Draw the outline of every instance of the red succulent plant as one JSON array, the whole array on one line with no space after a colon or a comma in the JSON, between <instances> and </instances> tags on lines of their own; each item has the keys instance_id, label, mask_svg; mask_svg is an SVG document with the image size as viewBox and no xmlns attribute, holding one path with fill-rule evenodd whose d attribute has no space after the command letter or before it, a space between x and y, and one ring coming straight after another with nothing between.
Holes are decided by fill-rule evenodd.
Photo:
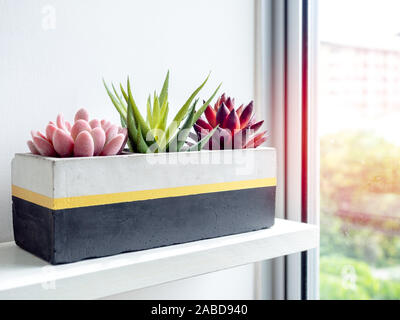
<instances>
[{"instance_id":1,"label":"red succulent plant","mask_svg":"<svg viewBox=\"0 0 400 320\"><path fill-rule=\"evenodd\" d=\"M73 126L69 122L64 120L63 114L59 114L55 123L50 121L46 128L45 135L38 131L31 131L32 139L27 142L29 149L33 154L52 157L69 157L73 156L78 157L103 156L115 155L121 153L127 141L127 129L115 125L108 121L94 119L90 121L88 112L82 108L76 113Z\"/></svg>"},{"instance_id":2,"label":"red succulent plant","mask_svg":"<svg viewBox=\"0 0 400 320\"><path fill-rule=\"evenodd\" d=\"M234 98L228 97L224 93L217 101L213 108L210 104L204 112L205 118L199 118L194 125L197 137L192 136L193 139L200 139L206 135L212 130L218 126L218 127L205 149L215 150L216 149L235 149L256 148L268 139L265 135L267 131L256 134L263 124L263 120L256 122L253 110L254 108L252 100L247 106L242 105L236 109Z\"/></svg>"}]
</instances>

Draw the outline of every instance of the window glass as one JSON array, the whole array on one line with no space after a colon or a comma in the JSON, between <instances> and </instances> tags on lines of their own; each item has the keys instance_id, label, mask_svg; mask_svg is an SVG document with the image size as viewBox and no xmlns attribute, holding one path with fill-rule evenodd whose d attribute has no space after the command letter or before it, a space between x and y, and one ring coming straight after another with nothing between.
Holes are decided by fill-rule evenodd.
<instances>
[{"instance_id":1,"label":"window glass","mask_svg":"<svg viewBox=\"0 0 400 320\"><path fill-rule=\"evenodd\" d=\"M319 22L320 41L319 62L319 90L320 172L321 233L320 264L320 299L400 299L400 20L398 16L400 9L400 0L324 0L319 2L320 11Z\"/></svg>"}]
</instances>

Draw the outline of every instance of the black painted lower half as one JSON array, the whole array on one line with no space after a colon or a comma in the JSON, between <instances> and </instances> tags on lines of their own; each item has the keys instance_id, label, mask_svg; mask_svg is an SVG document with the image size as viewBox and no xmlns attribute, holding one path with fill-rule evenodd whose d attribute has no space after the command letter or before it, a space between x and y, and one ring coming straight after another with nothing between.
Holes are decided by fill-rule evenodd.
<instances>
[{"instance_id":1,"label":"black painted lower half","mask_svg":"<svg viewBox=\"0 0 400 320\"><path fill-rule=\"evenodd\" d=\"M264 229L273 225L275 213L275 187L259 188L177 197L130 202L115 204L58 210L51 210L13 196L13 219L14 235L17 245L30 252L53 264L67 263L90 258L112 255L124 252L135 251L217 237Z\"/></svg>"}]
</instances>

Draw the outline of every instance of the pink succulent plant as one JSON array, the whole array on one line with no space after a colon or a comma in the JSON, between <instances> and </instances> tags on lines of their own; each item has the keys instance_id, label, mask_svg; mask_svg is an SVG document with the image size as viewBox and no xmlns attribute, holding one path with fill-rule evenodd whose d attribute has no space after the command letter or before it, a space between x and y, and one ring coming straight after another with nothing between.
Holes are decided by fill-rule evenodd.
<instances>
[{"instance_id":1,"label":"pink succulent plant","mask_svg":"<svg viewBox=\"0 0 400 320\"><path fill-rule=\"evenodd\" d=\"M51 157L73 157L109 156L121 153L128 139L127 129L116 125L108 121L94 119L89 122L89 115L86 109L82 108L76 113L73 126L70 122L64 120L63 114L59 114L55 123L50 121L46 128L45 135L38 131L31 131L32 139L27 142L29 149L33 154Z\"/></svg>"}]
</instances>

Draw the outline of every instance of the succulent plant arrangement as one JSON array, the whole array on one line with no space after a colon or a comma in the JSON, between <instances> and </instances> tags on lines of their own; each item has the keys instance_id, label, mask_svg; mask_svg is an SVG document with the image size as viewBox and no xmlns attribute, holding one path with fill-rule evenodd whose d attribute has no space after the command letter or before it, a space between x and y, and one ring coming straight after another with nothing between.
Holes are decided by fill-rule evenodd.
<instances>
[{"instance_id":1,"label":"succulent plant arrangement","mask_svg":"<svg viewBox=\"0 0 400 320\"><path fill-rule=\"evenodd\" d=\"M33 154L51 157L83 157L116 155L121 153L127 141L127 129L111 123L111 121L94 119L90 121L88 112L83 108L76 113L73 124L65 120L62 114L58 114L56 122L50 121L46 128L45 135L38 131L31 131L32 139L27 142L29 149Z\"/></svg>"},{"instance_id":2,"label":"succulent plant arrangement","mask_svg":"<svg viewBox=\"0 0 400 320\"><path fill-rule=\"evenodd\" d=\"M198 100L196 97L207 82L209 75L203 82L190 96L176 114L172 121L167 125L168 121L169 107L168 97L169 77L169 70L168 72L159 95L155 91L153 97L149 96L147 102L147 114L146 119L140 112L133 97L130 82L128 77L126 90L120 83L121 96L112 83L112 92L104 80L104 85L111 100L121 118L122 126L127 128L129 139L128 144L131 151L139 153L148 153L182 151L197 151L202 149L208 142L217 129L218 125L199 140L194 143L185 143L188 137L191 129L215 96L221 85L221 83L207 101L196 111L196 107Z\"/></svg>"},{"instance_id":3,"label":"succulent plant arrangement","mask_svg":"<svg viewBox=\"0 0 400 320\"><path fill-rule=\"evenodd\" d=\"M217 101L214 106L208 105L204 111L205 118L199 117L194 125L196 135L192 134L189 136L195 141L201 139L205 136L212 134L212 136L208 143L204 147L204 149L216 150L229 149L238 149L255 148L261 145L267 139L265 135L267 131L255 134L261 127L264 121L256 121L253 109L253 100L245 106L243 104L235 110L235 98L227 97L224 93Z\"/></svg>"},{"instance_id":4,"label":"succulent plant arrangement","mask_svg":"<svg viewBox=\"0 0 400 320\"><path fill-rule=\"evenodd\" d=\"M266 131L256 133L262 126L264 121L256 121L253 108L253 101L245 105L235 108L235 99L222 94L214 105L210 104L221 86L221 83L209 98L196 110L198 100L197 96L208 80L209 76L193 92L168 125L169 105L168 97L169 81L169 71L168 71L159 94L155 92L147 98L147 113L145 117L141 114L132 94L132 88L128 77L126 88L119 84L120 94L112 83L112 92L103 79L104 85L109 96L121 119L121 126L113 124L109 121L94 119L90 121L88 111L82 108L76 113L73 124L65 120L62 114L58 114L56 122L49 121L44 135L39 131L31 131L32 139L28 141L28 146L32 154L55 157L79 157L106 156L120 154L127 143L131 152L142 153L149 153L209 150L238 149L256 148L266 141ZM193 127L195 132L190 132Z\"/></svg>"}]
</instances>

